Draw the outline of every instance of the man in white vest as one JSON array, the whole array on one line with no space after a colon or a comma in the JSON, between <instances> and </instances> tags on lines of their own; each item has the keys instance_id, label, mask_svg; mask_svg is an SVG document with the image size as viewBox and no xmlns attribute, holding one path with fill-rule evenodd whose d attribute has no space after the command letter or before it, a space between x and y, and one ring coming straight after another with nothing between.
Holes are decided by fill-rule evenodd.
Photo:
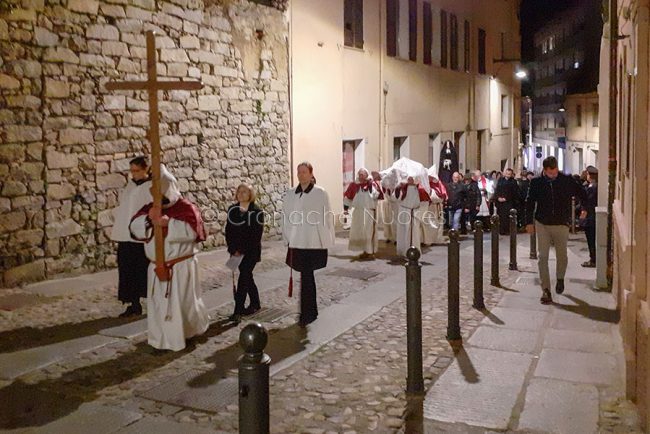
<instances>
[{"instance_id":1,"label":"man in white vest","mask_svg":"<svg viewBox=\"0 0 650 434\"><path fill-rule=\"evenodd\" d=\"M334 246L335 239L334 226L334 217L332 212L328 195L324 189L314 183L313 166L306 161L297 166L298 186L289 190L285 194L283 202L283 238L288 247L286 262L292 269L301 273L301 287L300 304L301 308L299 326L304 327L316 320L318 316L316 288L314 271L323 268L327 265L328 249ZM290 289L293 284L290 280Z\"/></svg>"}]
</instances>

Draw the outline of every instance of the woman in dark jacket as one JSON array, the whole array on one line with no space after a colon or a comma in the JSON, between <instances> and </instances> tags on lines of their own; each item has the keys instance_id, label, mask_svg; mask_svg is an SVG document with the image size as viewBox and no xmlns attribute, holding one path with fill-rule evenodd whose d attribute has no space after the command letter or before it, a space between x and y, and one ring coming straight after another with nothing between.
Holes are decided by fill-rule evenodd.
<instances>
[{"instance_id":1,"label":"woman in dark jacket","mask_svg":"<svg viewBox=\"0 0 650 434\"><path fill-rule=\"evenodd\" d=\"M253 270L261 258L261 241L264 225L264 215L261 209L256 206L255 201L256 196L253 187L244 183L237 187L236 198L238 202L230 206L225 231L226 241L229 253L233 256L243 256L239 269L240 273L235 294L235 310L230 319L234 321L239 321L242 315L250 315L260 310L259 292L253 277ZM244 307L247 294L250 300L249 307Z\"/></svg>"}]
</instances>

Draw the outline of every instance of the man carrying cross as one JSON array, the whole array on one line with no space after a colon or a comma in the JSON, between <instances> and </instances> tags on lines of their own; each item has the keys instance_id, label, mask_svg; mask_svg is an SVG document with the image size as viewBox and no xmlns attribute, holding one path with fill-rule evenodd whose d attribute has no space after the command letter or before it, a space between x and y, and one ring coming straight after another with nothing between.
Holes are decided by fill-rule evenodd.
<instances>
[{"instance_id":1,"label":"man carrying cross","mask_svg":"<svg viewBox=\"0 0 650 434\"><path fill-rule=\"evenodd\" d=\"M107 90L145 90L148 94L150 125L148 135L152 152L152 189L153 202L143 208L133 217L130 227L133 237L146 242L145 251L152 263L149 267L150 292L148 296L148 309L149 343L158 349L182 350L185 346L185 339L204 332L208 326L208 315L201 299L197 261L194 256L199 242L205 240L205 231L199 210L190 202L181 198L176 179L166 171L161 179L161 154L159 132L158 92L162 90L198 90L204 86L198 81L159 81L157 76L155 34L149 30L146 34L147 58L147 81L108 82L106 86Z\"/></svg>"}]
</instances>

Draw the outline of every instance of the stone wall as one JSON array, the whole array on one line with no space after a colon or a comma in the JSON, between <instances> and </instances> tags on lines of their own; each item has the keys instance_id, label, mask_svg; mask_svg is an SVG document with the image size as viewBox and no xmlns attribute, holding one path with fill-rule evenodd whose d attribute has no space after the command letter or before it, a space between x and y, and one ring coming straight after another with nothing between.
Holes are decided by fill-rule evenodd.
<instances>
[{"instance_id":1,"label":"stone wall","mask_svg":"<svg viewBox=\"0 0 650 434\"><path fill-rule=\"evenodd\" d=\"M226 208L232 200L234 187L243 179L259 186L260 204L272 213L289 182L288 155L288 85L287 26L282 1L213 0L204 4L201 0L11 0L3 0L0 12L0 219L1 286L11 286L64 273L81 273L115 266L115 247L108 237L119 192L127 182L128 161L139 154L149 154L147 101L145 92L109 92L103 87L109 79L144 79L146 66L145 30L156 30L160 77L201 79L206 86L199 92L176 91L160 94L162 160L178 178L184 192L204 210L210 233L206 248L222 244ZM269 228L269 236L277 235L277 229Z\"/></svg>"}]
</instances>

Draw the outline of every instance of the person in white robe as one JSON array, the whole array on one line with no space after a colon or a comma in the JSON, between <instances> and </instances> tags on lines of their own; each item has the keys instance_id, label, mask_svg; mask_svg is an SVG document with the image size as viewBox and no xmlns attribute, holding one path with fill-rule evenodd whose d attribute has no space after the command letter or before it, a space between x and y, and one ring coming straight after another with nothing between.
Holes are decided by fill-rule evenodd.
<instances>
[{"instance_id":1,"label":"person in white robe","mask_svg":"<svg viewBox=\"0 0 650 434\"><path fill-rule=\"evenodd\" d=\"M424 245L443 244L449 240L444 236L444 217L443 212L444 204L447 198L446 188L442 182L438 179L437 166L433 165L429 170L430 197L431 201L427 208L422 207L420 211L421 218L422 240Z\"/></svg>"},{"instance_id":2,"label":"person in white robe","mask_svg":"<svg viewBox=\"0 0 650 434\"><path fill-rule=\"evenodd\" d=\"M146 255L143 243L132 239L129 230L130 221L134 214L147 204L152 202L152 197L150 192L151 184L148 164L145 157L140 156L130 160L129 167L131 178L119 197L119 206L113 210L114 222L111 232L111 240L117 241L118 289L118 300L129 305L119 317L128 317L142 315L141 298L147 298L147 273L149 261Z\"/></svg>"},{"instance_id":3,"label":"person in white robe","mask_svg":"<svg viewBox=\"0 0 650 434\"><path fill-rule=\"evenodd\" d=\"M201 296L198 260L195 255L199 252L198 243L205 240L205 230L200 212L195 205L182 197L176 179L162 166L161 171L161 190L164 197L162 210L154 208L151 204L146 206L137 213L131 222L130 229L133 237L146 242L145 247L147 256L151 262L148 272L149 290L147 301L148 344L157 349L179 351L186 347L186 339L202 334L209 328L209 316ZM166 228L164 240L165 265L163 269L156 269L156 258L153 225L160 225Z\"/></svg>"},{"instance_id":4,"label":"person in white robe","mask_svg":"<svg viewBox=\"0 0 650 434\"><path fill-rule=\"evenodd\" d=\"M396 252L398 256L406 256L406 253L411 246L421 250L421 231L419 227L418 218L417 214L420 208L428 205L430 201L430 197L426 190L420 185L415 183L414 177L409 176L406 183L400 185L396 190L395 194L398 200L399 206L397 220L397 243Z\"/></svg>"},{"instance_id":5,"label":"person in white robe","mask_svg":"<svg viewBox=\"0 0 650 434\"><path fill-rule=\"evenodd\" d=\"M352 219L349 237L349 250L362 252L358 259L373 258L378 248L377 208L381 193L379 186L370 178L370 174L367 169L361 168L358 172L358 176L357 180L349 185L344 194L344 201L343 199L345 213L348 213L349 208L352 208Z\"/></svg>"},{"instance_id":6,"label":"person in white robe","mask_svg":"<svg viewBox=\"0 0 650 434\"><path fill-rule=\"evenodd\" d=\"M399 205L399 201L396 196L395 191L398 186L398 178L395 170L392 170L384 175L381 180L382 193L385 199L379 203L382 210L382 219L385 242L396 242L397 238L397 216Z\"/></svg>"},{"instance_id":7,"label":"person in white robe","mask_svg":"<svg viewBox=\"0 0 650 434\"><path fill-rule=\"evenodd\" d=\"M490 227L489 216L490 218L490 202L492 201L494 193L494 185L492 181L482 174L480 170L476 170L474 173L474 177L478 184L479 189L481 193L481 203L476 217L483 222L484 230L488 230Z\"/></svg>"}]
</instances>

